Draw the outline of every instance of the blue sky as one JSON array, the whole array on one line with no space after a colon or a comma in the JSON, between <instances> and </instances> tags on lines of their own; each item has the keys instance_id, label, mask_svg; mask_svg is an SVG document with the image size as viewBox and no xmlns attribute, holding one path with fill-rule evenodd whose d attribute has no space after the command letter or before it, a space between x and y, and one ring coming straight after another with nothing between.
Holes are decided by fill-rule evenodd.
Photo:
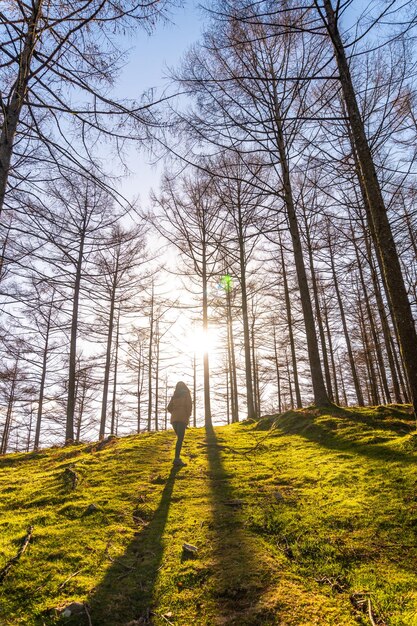
<instances>
[{"instance_id":1,"label":"blue sky","mask_svg":"<svg viewBox=\"0 0 417 626\"><path fill-rule=\"evenodd\" d=\"M171 10L169 21L158 23L151 35L140 29L136 29L134 35L123 38L120 43L121 48L129 51L127 63L120 76L115 88L115 97L123 99L139 99L142 93L152 88L158 93L162 92L168 81L167 77L169 68L177 68L183 56L190 46L199 39L203 24L204 16L198 5L198 0L184 0L184 7ZM150 158L145 152L131 147L128 153L128 164L132 174L124 180L121 190L124 195L130 199L139 196L142 208L147 206L150 189L158 187L162 167L149 164ZM354 36L355 23L364 8L363 0L355 0L343 17L344 30L354 27L349 36ZM379 0L371 0L371 6L378 6Z\"/></svg>"},{"instance_id":2,"label":"blue sky","mask_svg":"<svg viewBox=\"0 0 417 626\"><path fill-rule=\"evenodd\" d=\"M182 7L171 11L170 21L158 23L152 34L148 35L142 30L138 29L133 37L126 37L120 42L124 49L129 50L128 61L117 83L115 91L117 98L138 99L144 91L155 87L160 94L167 82L168 69L177 67L186 51L199 37L202 26L202 16L195 0L187 0ZM151 187L157 187L161 168L149 165L149 157L146 153L132 148L129 152L129 164L132 174L122 185L122 192L130 199L134 196L140 196L142 206L146 206L149 193Z\"/></svg>"},{"instance_id":3,"label":"blue sky","mask_svg":"<svg viewBox=\"0 0 417 626\"><path fill-rule=\"evenodd\" d=\"M143 30L137 30L134 38L125 38L124 43L128 48L131 44L133 49L129 56L129 61L118 84L122 93L128 97L137 97L140 92L151 87L161 86L163 82L163 77L166 73L166 68L178 65L182 56L189 46L199 38L202 23L201 14L196 1L192 0L187 0L182 8L178 8L172 11L170 21L164 22L159 22L151 35L146 34Z\"/></svg>"}]
</instances>

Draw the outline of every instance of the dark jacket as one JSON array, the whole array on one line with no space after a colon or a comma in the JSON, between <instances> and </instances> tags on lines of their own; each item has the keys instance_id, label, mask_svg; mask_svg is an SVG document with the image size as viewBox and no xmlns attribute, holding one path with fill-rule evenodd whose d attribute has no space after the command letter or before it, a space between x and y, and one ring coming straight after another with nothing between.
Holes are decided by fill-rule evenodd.
<instances>
[{"instance_id":1,"label":"dark jacket","mask_svg":"<svg viewBox=\"0 0 417 626\"><path fill-rule=\"evenodd\" d=\"M171 414L171 424L178 422L184 423L188 425L192 410L192 402L191 397L189 393L183 393L185 394L175 397L173 397L168 405L167 409Z\"/></svg>"}]
</instances>

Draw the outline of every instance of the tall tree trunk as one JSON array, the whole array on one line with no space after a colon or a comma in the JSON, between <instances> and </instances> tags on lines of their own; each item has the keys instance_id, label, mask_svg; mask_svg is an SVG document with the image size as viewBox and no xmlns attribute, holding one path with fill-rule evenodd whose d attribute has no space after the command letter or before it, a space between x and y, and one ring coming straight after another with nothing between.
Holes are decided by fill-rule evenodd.
<instances>
[{"instance_id":1,"label":"tall tree trunk","mask_svg":"<svg viewBox=\"0 0 417 626\"><path fill-rule=\"evenodd\" d=\"M343 373L340 358L338 360L338 367L342 390L344 401L345 406L348 406L348 400L346 390L346 386L345 386Z\"/></svg>"},{"instance_id":2,"label":"tall tree trunk","mask_svg":"<svg viewBox=\"0 0 417 626\"><path fill-rule=\"evenodd\" d=\"M233 380L232 363L231 346L231 342L229 320L229 316L227 311L227 317L226 321L227 329L227 356L226 361L227 399L228 422L233 421L233 417L235 414L234 397ZM229 411L231 408L231 413L232 417L230 421Z\"/></svg>"},{"instance_id":3,"label":"tall tree trunk","mask_svg":"<svg viewBox=\"0 0 417 626\"><path fill-rule=\"evenodd\" d=\"M25 451L28 452L30 451L31 437L32 433L33 417L33 412L34 414L32 402L31 404L30 411L30 416L28 432L26 447Z\"/></svg>"},{"instance_id":4,"label":"tall tree trunk","mask_svg":"<svg viewBox=\"0 0 417 626\"><path fill-rule=\"evenodd\" d=\"M47 371L47 364L49 343L49 339L51 323L52 309L54 301L54 297L52 297L46 321L45 340L42 357L42 365L41 376L38 400L37 420L36 423L34 445L33 449L36 450L39 448L41 424L42 420L45 384Z\"/></svg>"},{"instance_id":5,"label":"tall tree trunk","mask_svg":"<svg viewBox=\"0 0 417 626\"><path fill-rule=\"evenodd\" d=\"M164 429L167 430L168 426L168 412L167 408L168 404L168 381L166 376L165 381L165 400L164 419Z\"/></svg>"},{"instance_id":6,"label":"tall tree trunk","mask_svg":"<svg viewBox=\"0 0 417 626\"><path fill-rule=\"evenodd\" d=\"M197 370L196 357L196 353L194 350L193 359L193 426L195 427L197 426L196 421L196 390Z\"/></svg>"},{"instance_id":7,"label":"tall tree trunk","mask_svg":"<svg viewBox=\"0 0 417 626\"><path fill-rule=\"evenodd\" d=\"M230 367L228 359L227 358L225 371L226 377L225 375L226 381L226 419L228 426L231 422L230 415L230 398L229 377L229 371Z\"/></svg>"},{"instance_id":8,"label":"tall tree trunk","mask_svg":"<svg viewBox=\"0 0 417 626\"><path fill-rule=\"evenodd\" d=\"M208 335L208 285L207 262L207 249L206 234L204 230L203 236L202 257L202 289L203 287L202 302L203 331L206 338ZM203 354L203 369L204 391L204 402L205 424L206 428L211 428L212 426L211 406L210 393L210 372L209 355L206 349Z\"/></svg>"},{"instance_id":9,"label":"tall tree trunk","mask_svg":"<svg viewBox=\"0 0 417 626\"><path fill-rule=\"evenodd\" d=\"M361 260L352 225L351 226L351 231L352 241L354 246L362 291L368 318L375 351L379 368L379 372L381 377L382 388L386 399L388 403L391 403L391 398L381 347L370 303L370 298L365 279Z\"/></svg>"},{"instance_id":10,"label":"tall tree trunk","mask_svg":"<svg viewBox=\"0 0 417 626\"><path fill-rule=\"evenodd\" d=\"M414 262L417 262L417 234L416 229L412 222L410 214L407 210L406 206L404 206L404 215L411 244L414 254Z\"/></svg>"},{"instance_id":11,"label":"tall tree trunk","mask_svg":"<svg viewBox=\"0 0 417 626\"><path fill-rule=\"evenodd\" d=\"M110 305L109 320L107 334L106 356L104 376L102 401L101 412L101 417L99 434L99 438L103 439L105 434L107 413L107 406L110 375L111 359L111 352L113 337L114 317L116 293L117 271L117 267L114 275L112 284Z\"/></svg>"},{"instance_id":12,"label":"tall tree trunk","mask_svg":"<svg viewBox=\"0 0 417 626\"><path fill-rule=\"evenodd\" d=\"M282 243L280 237L280 246L281 264L283 281L285 305L286 305L286 313L290 347L294 382L297 409L302 407L302 401L299 383L297 359L295 346L295 342L293 328L293 321L289 289L286 266L284 256ZM292 389L291 391L291 398L292 408L294 405L292 395Z\"/></svg>"},{"instance_id":13,"label":"tall tree trunk","mask_svg":"<svg viewBox=\"0 0 417 626\"><path fill-rule=\"evenodd\" d=\"M76 371L77 341L80 289L82 274L82 269L85 239L85 230L86 222L84 218L84 223L81 232L81 237L77 262L76 267L76 273L73 292L73 300L71 326L69 363L68 386L67 411L66 416L66 431L65 438L66 442L72 442L74 439L74 423L75 401Z\"/></svg>"},{"instance_id":14,"label":"tall tree trunk","mask_svg":"<svg viewBox=\"0 0 417 626\"><path fill-rule=\"evenodd\" d=\"M256 354L255 333L255 316L253 312L252 316L250 328L251 354L252 374L254 403L255 415L260 416L259 396L258 391L258 386L257 373L256 362L257 358Z\"/></svg>"},{"instance_id":15,"label":"tall tree trunk","mask_svg":"<svg viewBox=\"0 0 417 626\"><path fill-rule=\"evenodd\" d=\"M151 309L150 314L150 330L148 350L148 402L147 429L150 433L152 426L152 371L153 349L154 325L154 284L152 281Z\"/></svg>"},{"instance_id":16,"label":"tall tree trunk","mask_svg":"<svg viewBox=\"0 0 417 626\"><path fill-rule=\"evenodd\" d=\"M118 362L119 341L120 323L120 307L117 314L116 329L115 345L114 354L114 369L113 392L112 399L111 422L111 434L115 434L115 424L116 410L117 388Z\"/></svg>"},{"instance_id":17,"label":"tall tree trunk","mask_svg":"<svg viewBox=\"0 0 417 626\"><path fill-rule=\"evenodd\" d=\"M358 288L358 299L357 301L359 317L359 324L362 340L368 374L371 396L373 405L379 405L380 403L378 388L374 364L374 356L370 346L369 336L366 327L366 322L361 300L360 290Z\"/></svg>"},{"instance_id":18,"label":"tall tree trunk","mask_svg":"<svg viewBox=\"0 0 417 626\"><path fill-rule=\"evenodd\" d=\"M27 91L31 68L31 63L39 34L37 29L42 17L42 10L43 0L34 0L32 3L32 11L27 24L27 32L23 43L23 47L18 57L19 69L18 74L11 93L7 100L2 100L2 104L3 122L0 137L0 215L3 209L8 179L16 132Z\"/></svg>"},{"instance_id":19,"label":"tall tree trunk","mask_svg":"<svg viewBox=\"0 0 417 626\"><path fill-rule=\"evenodd\" d=\"M313 312L304 260L304 256L300 238L298 221L295 209L289 168L288 163L283 129L275 81L274 82L275 120L277 145L279 154L283 188L283 194L291 237L303 314L311 376L315 405L320 406L328 406L330 403L324 382L320 359Z\"/></svg>"},{"instance_id":20,"label":"tall tree trunk","mask_svg":"<svg viewBox=\"0 0 417 626\"><path fill-rule=\"evenodd\" d=\"M246 273L246 262L245 239L243 229L243 220L241 204L239 198L237 202L238 226L238 236L240 263L240 276L242 307L242 313L244 337L245 373L247 408L247 417L252 420L256 415L254 400L254 395L252 373L252 368L251 349L247 292Z\"/></svg>"},{"instance_id":21,"label":"tall tree trunk","mask_svg":"<svg viewBox=\"0 0 417 626\"><path fill-rule=\"evenodd\" d=\"M348 329L342 300L339 288L335 265L334 261L334 257L330 234L330 231L328 234L328 242L329 252L332 274L333 282L336 294L343 330L352 376L353 381L358 404L360 406L364 406L364 400L357 373Z\"/></svg>"},{"instance_id":22,"label":"tall tree trunk","mask_svg":"<svg viewBox=\"0 0 417 626\"><path fill-rule=\"evenodd\" d=\"M234 423L239 421L238 392L237 379L236 362L235 349L232 312L231 295L231 289L226 289L227 314L228 336L228 347L230 355L229 377L230 377L231 402L232 412L232 422Z\"/></svg>"},{"instance_id":23,"label":"tall tree trunk","mask_svg":"<svg viewBox=\"0 0 417 626\"><path fill-rule=\"evenodd\" d=\"M277 344L276 331L276 327L274 323L273 328L273 332L274 354L274 358L276 371L277 387L278 413L282 412L281 384L281 380L280 367L278 357Z\"/></svg>"},{"instance_id":24,"label":"tall tree trunk","mask_svg":"<svg viewBox=\"0 0 417 626\"><path fill-rule=\"evenodd\" d=\"M391 346L391 352L394 360L395 366L398 376L399 383L401 387L405 401L408 402L408 391L403 379L401 367L397 355L397 349L393 341L385 312L385 308L380 290L375 268L372 259L372 252L367 232L365 226L362 214L360 212L359 215L367 246L367 250L371 269L375 293L377 300L381 320L386 344ZM394 314L385 277L382 270L383 264L380 251L376 243L376 236L373 222L371 218L371 214L367 196L362 176L357 153L354 146L354 142L351 128L348 126L349 137L352 145L352 152L355 163L356 170L368 224L369 231L374 245L374 250L381 273L381 280L385 294L386 294L388 307L391 319L394 320ZM399 347L400 343L397 326L393 323L394 333ZM404 363L401 355L402 366L404 367ZM393 381L397 378L393 374Z\"/></svg>"},{"instance_id":25,"label":"tall tree trunk","mask_svg":"<svg viewBox=\"0 0 417 626\"><path fill-rule=\"evenodd\" d=\"M6 454L8 446L11 429L12 417L13 410L15 399L17 380L18 374L18 370L20 358L20 352L18 352L16 356L15 362L13 367L10 391L7 403L6 415L0 447L0 454Z\"/></svg>"},{"instance_id":26,"label":"tall tree trunk","mask_svg":"<svg viewBox=\"0 0 417 626\"><path fill-rule=\"evenodd\" d=\"M380 287L376 270L373 259L371 243L369 238L364 228L363 229L367 253L367 259L371 274L373 289L375 295L379 316L384 338L385 347L388 359L395 399L397 403L401 404L402 400L399 381L398 377L393 353L391 343L391 336L384 304Z\"/></svg>"},{"instance_id":27,"label":"tall tree trunk","mask_svg":"<svg viewBox=\"0 0 417 626\"><path fill-rule=\"evenodd\" d=\"M328 356L325 336L318 292L318 287L317 283L316 270L314 264L312 244L309 229L305 208L303 203L303 213L305 228L305 233L307 248L312 288L315 307L317 325L319 333L324 371L328 397L333 402L333 394Z\"/></svg>"},{"instance_id":28,"label":"tall tree trunk","mask_svg":"<svg viewBox=\"0 0 417 626\"><path fill-rule=\"evenodd\" d=\"M335 356L332 339L329 321L328 308L327 302L324 300L323 307L323 313L324 321L327 337L331 362L333 378L333 385L335 397L336 404L339 405L340 404L339 389L338 384L336 367L335 360Z\"/></svg>"},{"instance_id":29,"label":"tall tree trunk","mask_svg":"<svg viewBox=\"0 0 417 626\"><path fill-rule=\"evenodd\" d=\"M291 377L288 357L288 353L286 351L286 363L287 375L289 392L291 408L295 408L294 398L293 393Z\"/></svg>"},{"instance_id":30,"label":"tall tree trunk","mask_svg":"<svg viewBox=\"0 0 417 626\"><path fill-rule=\"evenodd\" d=\"M156 349L155 386L155 412L154 417L155 431L159 430L158 418L159 406L159 373L160 351L160 347L159 324L157 320L156 325L156 330L155 334L156 340Z\"/></svg>"},{"instance_id":31,"label":"tall tree trunk","mask_svg":"<svg viewBox=\"0 0 417 626\"><path fill-rule=\"evenodd\" d=\"M6 414L2 437L0 448L0 455L6 454L8 446L11 428L12 418L12 414L15 398L15 392L17 380L17 360L16 362L10 392L7 405Z\"/></svg>"},{"instance_id":32,"label":"tall tree trunk","mask_svg":"<svg viewBox=\"0 0 417 626\"><path fill-rule=\"evenodd\" d=\"M0 282L2 281L4 277L7 270L7 265L5 269L5 267L6 253L10 234L11 228L10 224L9 226L3 240L0 255Z\"/></svg>"},{"instance_id":33,"label":"tall tree trunk","mask_svg":"<svg viewBox=\"0 0 417 626\"><path fill-rule=\"evenodd\" d=\"M375 245L379 250L382 263L381 269L385 278L394 319L394 323L397 329L400 348L406 372L415 414L417 415L417 333L396 247L366 133L359 109L348 63L331 0L323 0L327 20L323 17L334 48L344 100L351 130L353 141L353 147L356 152L361 175L369 209L369 218L372 224L371 232L375 238ZM314 0L317 8L318 1Z\"/></svg>"},{"instance_id":34,"label":"tall tree trunk","mask_svg":"<svg viewBox=\"0 0 417 626\"><path fill-rule=\"evenodd\" d=\"M137 433L141 433L141 405L143 386L144 376L143 353L143 345L140 341L139 346L138 364L137 383Z\"/></svg>"},{"instance_id":35,"label":"tall tree trunk","mask_svg":"<svg viewBox=\"0 0 417 626\"><path fill-rule=\"evenodd\" d=\"M81 430L84 411L86 397L87 391L86 384L87 386L87 369L85 368L83 372L79 372L78 378L77 389L77 394L76 396L78 399L79 395L78 390L80 385L79 381L82 375L84 380L81 386L82 391L81 396L79 399L79 407L77 424L76 431L76 442L79 443L81 435Z\"/></svg>"}]
</instances>

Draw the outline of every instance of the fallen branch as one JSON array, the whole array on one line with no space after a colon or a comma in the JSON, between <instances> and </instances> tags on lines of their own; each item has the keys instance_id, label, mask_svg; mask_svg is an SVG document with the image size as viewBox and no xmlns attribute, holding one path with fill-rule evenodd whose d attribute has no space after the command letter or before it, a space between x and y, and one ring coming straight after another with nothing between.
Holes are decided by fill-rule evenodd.
<instances>
[{"instance_id":1,"label":"fallen branch","mask_svg":"<svg viewBox=\"0 0 417 626\"><path fill-rule=\"evenodd\" d=\"M351 596L351 600L353 604L357 609L362 611L368 615L370 622L372 626L385 626L385 622L383 620L376 618L372 607L371 596L367 593L356 593Z\"/></svg>"},{"instance_id":2,"label":"fallen branch","mask_svg":"<svg viewBox=\"0 0 417 626\"><path fill-rule=\"evenodd\" d=\"M58 589L60 590L74 577L82 571L82 569L79 569L68 577L68 578L59 585Z\"/></svg>"},{"instance_id":3,"label":"fallen branch","mask_svg":"<svg viewBox=\"0 0 417 626\"><path fill-rule=\"evenodd\" d=\"M4 581L10 570L20 559L26 550L31 539L33 532L33 526L29 526L26 536L25 536L16 556L9 560L4 567L0 571L0 585Z\"/></svg>"},{"instance_id":4,"label":"fallen branch","mask_svg":"<svg viewBox=\"0 0 417 626\"><path fill-rule=\"evenodd\" d=\"M165 620L170 626L174 626L173 622L172 622L163 614L152 612L151 614L159 617Z\"/></svg>"},{"instance_id":5,"label":"fallen branch","mask_svg":"<svg viewBox=\"0 0 417 626\"><path fill-rule=\"evenodd\" d=\"M92 622L90 614L88 609L87 604L84 604L84 608L88 619L89 625L90 626L92 626Z\"/></svg>"}]
</instances>

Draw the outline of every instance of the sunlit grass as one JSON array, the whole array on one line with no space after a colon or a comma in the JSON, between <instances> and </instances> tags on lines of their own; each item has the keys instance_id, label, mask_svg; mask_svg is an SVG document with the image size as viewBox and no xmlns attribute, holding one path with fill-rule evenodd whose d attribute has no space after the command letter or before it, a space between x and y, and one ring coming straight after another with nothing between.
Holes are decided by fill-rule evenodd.
<instances>
[{"instance_id":1,"label":"sunlit grass","mask_svg":"<svg viewBox=\"0 0 417 626\"><path fill-rule=\"evenodd\" d=\"M88 625L87 613L62 621L58 610L75 600L86 603L94 626L124 626L143 617L157 626L171 622L179 626L229 624L239 626L297 625L344 626L370 623L354 601L363 594L371 600L375 618L395 626L414 625L417 611L416 539L417 525L414 425L406 408L393 406L368 409L294 411L256 423L247 423L218 428L207 438L203 429L188 430L184 453L189 466L177 472L171 472L173 434L169 432L120 438L99 452L92 445L7 456L0 460L0 522L1 526L0 567L15 554L29 524L34 526L33 541L19 563L15 565L1 587L0 622L6 626L67 624L73 626ZM68 466L76 471L80 482L73 491L63 477ZM186 542L198 547L196 559L183 558L182 546ZM98 507L88 514L92 502Z\"/></svg>"}]
</instances>

